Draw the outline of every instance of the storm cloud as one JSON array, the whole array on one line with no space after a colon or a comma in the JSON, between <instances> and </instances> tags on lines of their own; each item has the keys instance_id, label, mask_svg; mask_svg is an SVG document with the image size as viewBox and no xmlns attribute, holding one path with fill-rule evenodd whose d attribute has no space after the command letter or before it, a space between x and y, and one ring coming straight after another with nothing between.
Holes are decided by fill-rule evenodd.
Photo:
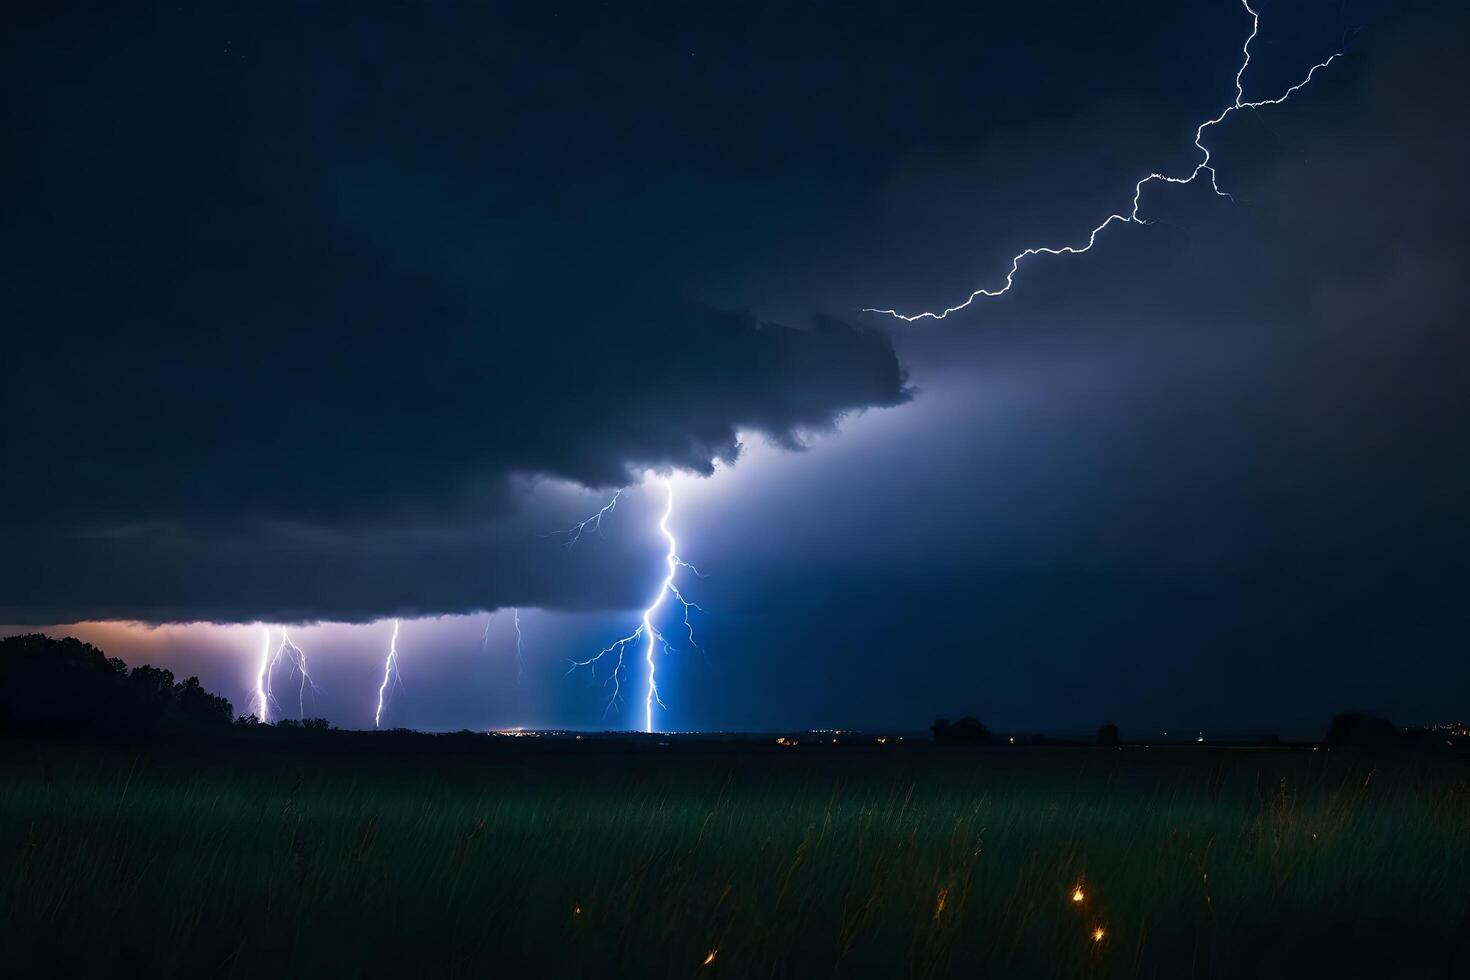
<instances>
[{"instance_id":1,"label":"storm cloud","mask_svg":"<svg viewBox=\"0 0 1470 980\"><path fill-rule=\"evenodd\" d=\"M888 335L821 315L788 327L692 298L685 287L691 248L707 251L725 236L714 220L683 200L658 201L658 213L627 210L650 189L609 124L649 125L669 109L610 111L521 88L557 82L568 61L504 63L505 38L487 34L440 51L441 35L394 37L394 18L326 21L281 9L246 21L224 11L155 18L56 11L27 23L28 47L7 52L11 88L45 95L15 106L17 154L7 155L6 334L0 510L9 557L0 585L9 618L368 616L405 605L436 612L518 600L552 607L598 601L576 574L551 590L533 568L518 571L519 588L474 575L474 596L412 597L415 582L461 579L473 545L508 569L532 558L508 541L533 539L545 515L522 515L529 481L545 477L602 489L639 481L644 470L701 472L738 458L742 432L793 447L854 411L903 403L910 396ZM387 599L361 580L362 563L385 565ZM420 562L443 566L439 574L401 571ZM676 160L666 180L684 180Z\"/></svg>"}]
</instances>

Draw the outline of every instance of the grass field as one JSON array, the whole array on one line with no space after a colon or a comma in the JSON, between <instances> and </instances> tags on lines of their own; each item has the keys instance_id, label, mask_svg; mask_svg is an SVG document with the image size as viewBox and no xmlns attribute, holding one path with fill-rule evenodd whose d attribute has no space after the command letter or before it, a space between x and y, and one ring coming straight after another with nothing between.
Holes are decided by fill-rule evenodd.
<instances>
[{"instance_id":1,"label":"grass field","mask_svg":"<svg viewBox=\"0 0 1470 980\"><path fill-rule=\"evenodd\" d=\"M792 977L853 976L1123 977L1454 977L1470 975L1470 770L1456 757L1378 757L1302 749L1072 748L941 750L926 746L625 745L594 741L533 745L352 735L282 738L267 734L191 744L0 743L0 943L9 977L67 974L152 976Z\"/></svg>"}]
</instances>

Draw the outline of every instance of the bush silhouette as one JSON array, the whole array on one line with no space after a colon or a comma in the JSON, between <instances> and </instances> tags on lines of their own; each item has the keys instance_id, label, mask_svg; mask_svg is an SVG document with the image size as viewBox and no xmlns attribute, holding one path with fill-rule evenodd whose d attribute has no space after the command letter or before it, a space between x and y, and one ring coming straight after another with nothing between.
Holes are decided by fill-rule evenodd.
<instances>
[{"instance_id":1,"label":"bush silhouette","mask_svg":"<svg viewBox=\"0 0 1470 980\"><path fill-rule=\"evenodd\" d=\"M205 690L196 676L191 676L175 686L170 722L176 725L191 727L207 727L222 726L230 724L233 713L229 700Z\"/></svg>"},{"instance_id":2,"label":"bush silhouette","mask_svg":"<svg viewBox=\"0 0 1470 980\"><path fill-rule=\"evenodd\" d=\"M0 639L0 730L27 731L144 731L159 728L196 728L228 725L233 714L229 701L205 690L195 676L176 684L170 671L145 665L130 670L121 660L107 657L94 647L71 637L57 640L37 633Z\"/></svg>"},{"instance_id":3,"label":"bush silhouette","mask_svg":"<svg viewBox=\"0 0 1470 980\"><path fill-rule=\"evenodd\" d=\"M972 716L966 716L951 724L948 719L937 719L931 727L935 742L941 744L987 744L993 741L993 737L987 728L977 719Z\"/></svg>"}]
</instances>

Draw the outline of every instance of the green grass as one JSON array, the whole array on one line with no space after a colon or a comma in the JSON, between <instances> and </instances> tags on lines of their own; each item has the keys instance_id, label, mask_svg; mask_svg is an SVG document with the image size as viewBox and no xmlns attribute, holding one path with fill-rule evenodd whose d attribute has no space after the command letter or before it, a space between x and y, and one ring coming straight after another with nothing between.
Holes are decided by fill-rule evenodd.
<instances>
[{"instance_id":1,"label":"green grass","mask_svg":"<svg viewBox=\"0 0 1470 980\"><path fill-rule=\"evenodd\" d=\"M0 795L0 944L10 975L629 977L989 976L994 977L1452 977L1470 973L1470 772L1455 758L1370 757L1310 750L1070 749L943 751L920 747L624 746L591 743L441 752L349 737L321 740L252 739L190 746L6 743ZM1087 899L1070 901L1079 880Z\"/></svg>"}]
</instances>

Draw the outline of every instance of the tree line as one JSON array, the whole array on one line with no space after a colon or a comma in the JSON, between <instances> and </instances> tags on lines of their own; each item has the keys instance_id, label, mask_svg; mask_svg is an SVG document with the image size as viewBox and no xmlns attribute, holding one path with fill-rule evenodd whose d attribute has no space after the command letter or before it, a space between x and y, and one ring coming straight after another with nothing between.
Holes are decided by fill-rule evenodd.
<instances>
[{"instance_id":1,"label":"tree line","mask_svg":"<svg viewBox=\"0 0 1470 980\"><path fill-rule=\"evenodd\" d=\"M230 701L205 689L195 675L176 682L172 671L145 665L129 669L122 660L105 656L101 650L74 638L55 639L37 633L0 638L0 731L150 731L164 729L196 729L229 726L234 714Z\"/></svg>"}]
</instances>

